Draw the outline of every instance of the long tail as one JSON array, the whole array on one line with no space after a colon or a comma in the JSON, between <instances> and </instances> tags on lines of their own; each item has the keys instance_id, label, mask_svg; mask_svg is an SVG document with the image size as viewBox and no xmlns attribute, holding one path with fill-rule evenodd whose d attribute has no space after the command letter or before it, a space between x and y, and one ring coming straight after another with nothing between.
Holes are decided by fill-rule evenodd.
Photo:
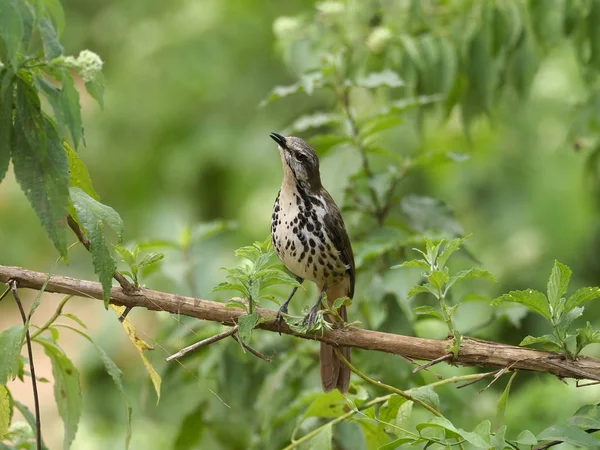
<instances>
[{"instance_id":1,"label":"long tail","mask_svg":"<svg viewBox=\"0 0 600 450\"><path fill-rule=\"evenodd\" d=\"M342 363L331 345L321 343L320 350L320 370L323 390L327 392L336 388L343 393L348 390L350 379L350 369L343 363ZM338 298L346 295L347 290L340 292L340 285L336 285L327 290L327 297L333 301ZM341 354L350 362L350 348L346 347L340 347ZM347 322L347 314L346 307L342 306L338 311L341 317Z\"/></svg>"}]
</instances>

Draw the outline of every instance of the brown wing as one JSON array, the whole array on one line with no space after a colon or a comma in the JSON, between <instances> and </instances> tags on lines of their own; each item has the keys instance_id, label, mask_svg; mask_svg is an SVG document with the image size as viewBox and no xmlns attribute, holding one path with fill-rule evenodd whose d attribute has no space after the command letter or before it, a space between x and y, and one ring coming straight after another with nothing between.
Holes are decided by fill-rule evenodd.
<instances>
[{"instance_id":1,"label":"brown wing","mask_svg":"<svg viewBox=\"0 0 600 450\"><path fill-rule=\"evenodd\" d=\"M350 279L350 288L348 296L353 299L355 280L355 265L351 243L349 238L340 212L331 195L323 188L320 194L324 197L329 208L324 218L325 224L325 228L330 238L336 249L340 251L340 257L343 263L349 267L348 272Z\"/></svg>"}]
</instances>

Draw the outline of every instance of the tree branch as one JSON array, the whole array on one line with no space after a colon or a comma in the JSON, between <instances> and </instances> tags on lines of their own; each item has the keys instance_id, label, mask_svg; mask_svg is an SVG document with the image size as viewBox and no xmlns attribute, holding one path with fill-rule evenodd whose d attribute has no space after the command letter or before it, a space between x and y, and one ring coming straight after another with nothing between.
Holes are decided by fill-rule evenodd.
<instances>
[{"instance_id":1,"label":"tree branch","mask_svg":"<svg viewBox=\"0 0 600 450\"><path fill-rule=\"evenodd\" d=\"M600 382L600 359L588 357L579 357L576 361L567 360L558 353L542 351L464 337L459 354L451 363L458 365L473 366L493 366L550 373L563 378L590 379ZM297 333L291 330L286 324L282 324L281 332L301 338L322 341L335 346L345 346L402 355L410 358L431 361L442 357L448 353L447 347L452 344L452 339L442 340L427 339L353 328L326 330L320 335ZM141 307L151 310L168 312L226 324L235 324L240 316L246 314L243 310L235 308L227 308L221 303L141 288L133 294L128 294L118 287L113 287L110 300L114 304L129 307ZM100 283L60 276L52 276L48 282L45 291L92 298L102 301L103 295ZM48 275L23 268L0 265L0 282L6 283L10 279L18 280L20 288L41 289ZM257 328L277 333L277 326L274 322L275 312L258 307L259 315L273 320L261 323Z\"/></svg>"}]
</instances>

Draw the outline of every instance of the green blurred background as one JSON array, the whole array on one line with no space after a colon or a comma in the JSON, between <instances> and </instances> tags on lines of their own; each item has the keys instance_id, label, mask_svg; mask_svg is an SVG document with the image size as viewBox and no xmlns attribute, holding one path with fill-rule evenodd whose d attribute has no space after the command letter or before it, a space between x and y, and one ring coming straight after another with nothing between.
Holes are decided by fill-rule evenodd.
<instances>
[{"instance_id":1,"label":"green blurred background","mask_svg":"<svg viewBox=\"0 0 600 450\"><path fill-rule=\"evenodd\" d=\"M190 1L154 2L135 0L94 2L64 1L67 26L62 39L67 55L89 47L105 61L106 94L104 111L82 93L86 146L79 150L103 202L115 208L124 219L127 241L185 238L186 228L217 219L236 222L236 228L192 246L188 254L168 250L161 269L142 281L150 288L224 301L226 296L209 292L224 277L220 267L236 265L233 249L267 237L272 204L281 180L280 161L268 132L284 130L297 117L332 105L327 96L295 96L258 108L273 86L295 82L273 33L273 21L280 16L310 16L314 10L313 3L298 1ZM458 230L473 234L466 247L500 281L494 286L482 282L476 291L489 298L509 290L529 287L543 290L555 258L573 268L572 288L598 284L600 242L597 193L588 165L590 149L573 144L574 104L589 95L571 44L559 42L545 53L526 102L502 95L494 104L494 118L474 121L468 139L457 113L446 120L409 120L382 138L390 149L404 155L426 151L466 153L468 160L424 169L402 188L403 194L437 197L452 209ZM289 406L319 391L315 344L260 332L253 336L257 348L276 355L271 365L243 354L235 342L223 341L168 367L163 358L188 342L216 333L220 326L137 310L129 316L141 337L156 348L149 356L164 379L159 405L141 361L111 312L105 312L100 302L75 299L67 307L86 322L94 339L113 357L122 370L133 413L133 449L199 448L278 448L286 443L302 410ZM74 449L121 448L124 437L124 413L121 399L91 345L65 331L62 344L84 374L84 413ZM515 381L506 414L509 433L529 429L535 433L573 414L579 406L598 398L600 387L579 389L543 374L520 374ZM11 174L0 186L0 263L44 271L54 270L57 254ZM379 289L400 293L375 303L368 324L393 332L443 338L444 327L425 319L411 326L401 312L407 303L405 293L417 277L394 272L379 279ZM496 386L478 395L479 387L439 390L443 410L457 425L468 428L493 415L505 379ZM367 374L402 388L433 381L432 375L410 375L411 366L399 357L356 351L355 361ZM339 147L322 158L322 179L340 205L349 177L359 169L359 158L351 148ZM500 317L477 333L480 337L516 344L525 336L546 333L545 323L514 309L511 322ZM44 385L43 420L47 443L55 449L62 436L51 395L51 385ZM458 328L466 331L491 319L491 307L481 302L463 307L457 319ZM90 257L79 246L71 250L69 266L59 265L60 273L94 280ZM364 448L358 428L343 423L341 448ZM358 293L368 299L377 285L368 273L358 273ZM0 325L18 321L12 304L5 302L0 307ZM29 388L17 382L10 387L23 402L31 405ZM600 307L590 303L585 318L600 327ZM59 298L46 294L40 316L52 312ZM444 376L475 371L441 366L435 369ZM591 345L584 353L600 357L600 348ZM352 318L364 318L355 306L350 309ZM360 225L347 218L351 233ZM42 364L42 376L50 376L49 368ZM189 261L194 267L189 284Z\"/></svg>"}]
</instances>

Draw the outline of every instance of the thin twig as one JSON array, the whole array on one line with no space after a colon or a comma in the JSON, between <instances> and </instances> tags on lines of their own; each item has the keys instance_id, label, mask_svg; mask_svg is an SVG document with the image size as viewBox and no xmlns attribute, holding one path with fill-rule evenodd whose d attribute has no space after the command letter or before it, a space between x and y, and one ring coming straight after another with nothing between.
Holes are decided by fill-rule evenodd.
<instances>
[{"instance_id":1,"label":"thin twig","mask_svg":"<svg viewBox=\"0 0 600 450\"><path fill-rule=\"evenodd\" d=\"M494 375L502 370L503 370L503 368L496 371L484 373L485 374L477 374L480 376L475 379L461 385L457 386L457 389L460 389L476 383L484 379Z\"/></svg>"},{"instance_id":2,"label":"thin twig","mask_svg":"<svg viewBox=\"0 0 600 450\"><path fill-rule=\"evenodd\" d=\"M11 287L9 286L8 285L4 292L0 295L0 301L1 301L7 296L10 291L11 293Z\"/></svg>"},{"instance_id":3,"label":"thin twig","mask_svg":"<svg viewBox=\"0 0 600 450\"><path fill-rule=\"evenodd\" d=\"M455 357L453 353L449 353L426 363L415 368L412 372L415 373L419 372L421 370L426 369L441 362L451 360Z\"/></svg>"},{"instance_id":4,"label":"thin twig","mask_svg":"<svg viewBox=\"0 0 600 450\"><path fill-rule=\"evenodd\" d=\"M236 333L238 329L238 325L237 325L223 332L193 344L189 346L166 358L167 362L177 359L194 350L201 347L206 346L223 339Z\"/></svg>"},{"instance_id":5,"label":"thin twig","mask_svg":"<svg viewBox=\"0 0 600 450\"><path fill-rule=\"evenodd\" d=\"M583 384L579 383L580 380L576 380L576 387L580 388L581 387L593 386L594 385L600 384L600 381L595 381Z\"/></svg>"},{"instance_id":6,"label":"thin twig","mask_svg":"<svg viewBox=\"0 0 600 450\"><path fill-rule=\"evenodd\" d=\"M36 450L42 450L41 422L38 390L37 387L37 382L34 363L31 340L27 316L25 312L21 301L18 294L18 281L13 279L8 281L8 285L12 291L16 303L20 312L25 329L25 334L30 368L33 392L36 427Z\"/></svg>"},{"instance_id":7,"label":"thin twig","mask_svg":"<svg viewBox=\"0 0 600 450\"><path fill-rule=\"evenodd\" d=\"M429 369L425 367L422 367L422 370L424 370L429 373L433 375L440 380L443 379L442 375L436 373ZM408 357L404 355L397 355L404 359L410 363L415 365L420 366L413 358Z\"/></svg>"},{"instance_id":8,"label":"thin twig","mask_svg":"<svg viewBox=\"0 0 600 450\"><path fill-rule=\"evenodd\" d=\"M233 334L232 337L235 340L242 346L242 349L247 350L252 354L257 357L265 361L270 362L272 361L272 357L268 357L249 346L241 341L241 339L236 335L238 334Z\"/></svg>"},{"instance_id":9,"label":"thin twig","mask_svg":"<svg viewBox=\"0 0 600 450\"><path fill-rule=\"evenodd\" d=\"M63 309L65 305L73 296L71 295L67 295L62 299L57 308L50 318L49 318L45 324L40 327L31 335L31 339L33 340L43 332L48 329L61 314Z\"/></svg>"},{"instance_id":10,"label":"thin twig","mask_svg":"<svg viewBox=\"0 0 600 450\"><path fill-rule=\"evenodd\" d=\"M118 320L122 323L126 318L129 313L133 308L134 307L128 306L127 305L119 317Z\"/></svg>"}]
</instances>

